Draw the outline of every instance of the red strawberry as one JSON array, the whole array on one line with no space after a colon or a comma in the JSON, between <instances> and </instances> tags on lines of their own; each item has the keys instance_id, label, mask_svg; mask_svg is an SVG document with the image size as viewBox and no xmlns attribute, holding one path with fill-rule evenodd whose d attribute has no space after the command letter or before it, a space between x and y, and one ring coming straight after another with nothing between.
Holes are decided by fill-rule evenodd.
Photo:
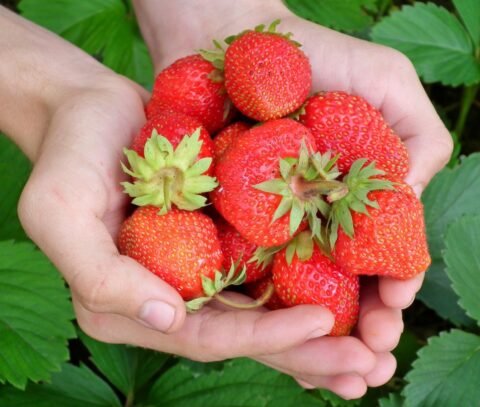
<instances>
[{"instance_id":1,"label":"red strawberry","mask_svg":"<svg viewBox=\"0 0 480 407\"><path fill-rule=\"evenodd\" d=\"M315 244L312 255L309 260L301 261L295 253L290 265L286 259L286 248L275 255L273 263L273 279L275 291L282 301L288 306L304 304L317 304L327 308L335 315L335 323L329 335L334 336L348 335L357 321L359 312L359 277L345 271L323 254Z\"/></svg>"},{"instance_id":2,"label":"red strawberry","mask_svg":"<svg viewBox=\"0 0 480 407\"><path fill-rule=\"evenodd\" d=\"M334 256L337 264L348 272L357 274L389 276L398 279L408 279L426 270L431 262L427 245L423 211L423 206L410 187L406 184L398 183L394 185L395 190L382 190L369 192L367 198L371 201L376 201L378 208L374 207L368 208L368 214L352 211L353 227L353 233L350 238L341 227L338 232L338 238L335 244ZM333 211L336 211L335 205L340 203L334 203Z\"/></svg>"},{"instance_id":3,"label":"red strawberry","mask_svg":"<svg viewBox=\"0 0 480 407\"><path fill-rule=\"evenodd\" d=\"M305 112L300 115L300 121L312 131L319 151L324 152L329 150L340 154L337 164L342 173L347 172L354 161L361 158L365 158L369 161L375 161L377 168L383 170L389 175L403 179L408 171L408 154L405 146L400 139L388 125L379 111L362 98L339 91L334 92L322 92L309 98L304 106Z\"/></svg>"},{"instance_id":4,"label":"red strawberry","mask_svg":"<svg viewBox=\"0 0 480 407\"><path fill-rule=\"evenodd\" d=\"M164 110L175 110L189 115L200 121L211 134L225 126L230 116L230 102L225 91L222 74L209 62L203 59L200 55L196 54L179 59L160 73L156 78L151 99L146 108L147 117L150 118Z\"/></svg>"},{"instance_id":5,"label":"red strawberry","mask_svg":"<svg viewBox=\"0 0 480 407\"><path fill-rule=\"evenodd\" d=\"M291 113L300 107L307 97L311 88L311 67L307 57L299 48L297 44L280 34L274 32L277 21L269 27L268 32L248 31L237 36L229 46L225 54L224 68L225 74L225 85L229 96L235 106L245 115L258 121L263 121L280 118Z\"/></svg>"},{"instance_id":6,"label":"red strawberry","mask_svg":"<svg viewBox=\"0 0 480 407\"><path fill-rule=\"evenodd\" d=\"M223 254L224 257L223 266L226 270L230 269L232 262L240 267L246 267L246 277L245 282L252 282L261 278L269 272L272 266L263 267L254 262L249 262L257 248L255 244L251 243L241 236L239 232L234 227L222 220L215 222L218 230L218 237L220 241Z\"/></svg>"},{"instance_id":7,"label":"red strawberry","mask_svg":"<svg viewBox=\"0 0 480 407\"><path fill-rule=\"evenodd\" d=\"M120 252L134 259L175 288L183 298L187 300L205 295L202 285L202 276L213 279L216 271L221 270L223 256L214 223L209 217L198 211L191 212L174 209L164 215L159 215L156 207L138 207L130 217L126 219L120 231L118 242Z\"/></svg>"},{"instance_id":8,"label":"red strawberry","mask_svg":"<svg viewBox=\"0 0 480 407\"><path fill-rule=\"evenodd\" d=\"M291 239L294 233L305 228L306 224L302 221L307 210L305 201L292 189L294 174L297 169L301 172L304 168L286 160L282 176L280 169L280 159L291 157L298 160L302 144L314 146L313 138L304 126L290 119L279 119L254 127L232 142L215 169L215 174L220 185L211 195L214 205L224 218L238 230L242 236L258 246L267 247L280 245ZM279 188L278 192L264 192L271 190L269 183L273 183L275 188ZM288 211L295 207L294 216Z\"/></svg>"},{"instance_id":9,"label":"red strawberry","mask_svg":"<svg viewBox=\"0 0 480 407\"><path fill-rule=\"evenodd\" d=\"M250 283L245 286L247 294L253 298L256 299L260 298L265 292L270 284L273 284L272 276L270 275L265 277L260 280ZM286 306L282 301L278 295L274 292L268 301L264 306L271 310L275 310L279 309L286 308Z\"/></svg>"},{"instance_id":10,"label":"red strawberry","mask_svg":"<svg viewBox=\"0 0 480 407\"><path fill-rule=\"evenodd\" d=\"M131 149L135 151L140 157L144 157L144 149L146 141L152 136L153 130L156 130L158 134L168 139L174 148L176 148L185 135L190 135L200 128L200 132L199 139L202 143L200 151L198 155L198 159L208 157L213 158L214 154L214 144L209 134L198 120L185 114L169 110L164 110L149 119L132 142ZM213 165L211 165L205 175L212 175L213 171Z\"/></svg>"},{"instance_id":11,"label":"red strawberry","mask_svg":"<svg viewBox=\"0 0 480 407\"><path fill-rule=\"evenodd\" d=\"M233 266L226 275L220 271L223 257L215 225L211 219L199 211L191 212L174 209L164 215L159 215L156 207L140 207L128 218L124 222L119 233L118 244L120 253L131 257L175 288L185 300L190 300L186 304L188 310L193 311L197 310L214 297L220 300L219 292L230 285L237 285L243 283L245 276L244 272L237 273ZM248 304L239 304L240 307L249 308ZM228 305L237 306L231 300ZM259 306L254 302L250 308Z\"/></svg>"},{"instance_id":12,"label":"red strawberry","mask_svg":"<svg viewBox=\"0 0 480 407\"><path fill-rule=\"evenodd\" d=\"M237 138L247 130L248 130L250 126L243 122L237 122L228 126L218 133L213 140L214 145L215 159L218 160L223 154L232 141Z\"/></svg>"}]
</instances>

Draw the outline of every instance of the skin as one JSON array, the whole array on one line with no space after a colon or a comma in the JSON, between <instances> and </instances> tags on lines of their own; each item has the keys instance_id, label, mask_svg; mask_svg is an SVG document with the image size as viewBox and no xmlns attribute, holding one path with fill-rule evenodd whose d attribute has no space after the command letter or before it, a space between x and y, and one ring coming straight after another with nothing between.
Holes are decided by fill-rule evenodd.
<instances>
[{"instance_id":1,"label":"skin","mask_svg":"<svg viewBox=\"0 0 480 407\"><path fill-rule=\"evenodd\" d=\"M134 261L118 254L115 240L128 203L118 183L124 179L120 169L121 152L145 121L143 110L148 94L132 82L113 73L68 43L0 7L0 61L0 129L16 142L34 164L34 169L22 195L19 207L20 218L28 234L55 264L69 284L79 324L86 333L104 342L132 344L204 361L220 360L240 356L248 356L294 377L304 386L327 388L346 398L362 397L368 386L383 385L393 374L396 362L390 352L396 346L403 327L400 309L409 305L420 287L423 275L406 283L385 279L372 280L362 293L361 316L355 336L340 338L323 337L334 325L331 313L318 306L303 306L277 311L232 311L214 303L195 315L186 315L182 300L175 290ZM380 108L407 144L411 157L411 171L407 179L413 185L423 186L446 162L451 151L451 141L424 92L410 64L395 51L353 39L293 17L279 1L251 1L225 2L221 0L167 1L137 0L134 5L157 70L200 47L208 47L211 38L220 38L248 27L280 17L284 20L281 28L295 32L296 39L316 46L306 49L314 69L314 89L342 89L359 93ZM417 104L404 104L403 100L415 100ZM204 27L220 27L210 33ZM178 33L178 26L189 28Z\"/></svg>"}]
</instances>

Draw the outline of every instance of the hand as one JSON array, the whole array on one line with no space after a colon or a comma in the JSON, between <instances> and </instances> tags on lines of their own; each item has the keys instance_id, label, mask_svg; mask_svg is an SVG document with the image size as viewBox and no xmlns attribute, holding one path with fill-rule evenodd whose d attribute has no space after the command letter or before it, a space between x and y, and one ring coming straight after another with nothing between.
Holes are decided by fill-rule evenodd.
<instances>
[{"instance_id":1,"label":"hand","mask_svg":"<svg viewBox=\"0 0 480 407\"><path fill-rule=\"evenodd\" d=\"M327 310L316 306L303 306L274 312L256 311L228 311L212 304L195 315L186 315L183 301L176 291L133 260L118 253L115 242L118 231L128 209L128 198L121 192L120 181L124 179L119 164L122 159L122 148L127 145L144 121L141 91L129 83L112 75L102 75L97 79L100 85L71 94L54 111L31 176L22 196L19 209L22 222L27 232L63 274L70 287L78 322L84 331L93 337L105 342L126 343L184 356L195 360L212 361L241 356L255 357L288 373L294 373L287 362L290 355L303 352L302 347L328 333L333 323L333 317ZM353 338L344 338L338 346L338 352L330 357L322 357L321 369L311 363L309 372L315 376L326 371L329 375L356 372L362 376L374 368L376 358L361 342ZM335 390L335 383L321 382ZM350 355L348 362L342 360L345 355ZM325 348L330 340L326 337Z\"/></svg>"},{"instance_id":2,"label":"hand","mask_svg":"<svg viewBox=\"0 0 480 407\"><path fill-rule=\"evenodd\" d=\"M244 29L281 18L280 30L293 32L296 40L304 44L303 49L309 57L313 68L313 90L342 90L362 96L381 111L386 119L406 144L410 158L410 171L406 179L419 196L431 178L447 163L452 150L452 140L424 91L412 65L407 58L395 50L350 37L305 21L291 14L279 0L256 1L244 0L232 3L219 0L200 1L180 0L174 3L163 1L133 0L140 25L158 72L178 58L191 54L197 49L210 47L212 38L220 39ZM394 362L388 352L396 346L403 328L401 309L408 307L414 300L416 292L420 289L424 275L422 274L410 280L402 281L382 277L372 281L363 289L360 319L356 334L376 355L377 365L371 373L357 371L356 386L352 385L350 377L338 376L338 372L318 370L317 346L328 343L328 351L321 354L335 355L345 338L324 338L311 341L277 357L273 357L277 364L264 358L258 358L263 362L299 378L304 385L326 387L340 394L350 396L354 393L359 396L366 385L379 385L387 381L394 373ZM367 366L368 352L356 354ZM178 30L179 26L189 28L184 30Z\"/></svg>"}]
</instances>

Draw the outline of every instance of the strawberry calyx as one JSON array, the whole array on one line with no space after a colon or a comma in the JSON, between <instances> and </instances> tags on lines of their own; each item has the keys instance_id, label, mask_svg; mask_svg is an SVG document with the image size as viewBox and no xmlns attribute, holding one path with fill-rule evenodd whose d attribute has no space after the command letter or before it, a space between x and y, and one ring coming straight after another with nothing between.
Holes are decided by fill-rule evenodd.
<instances>
[{"instance_id":1,"label":"strawberry calyx","mask_svg":"<svg viewBox=\"0 0 480 407\"><path fill-rule=\"evenodd\" d=\"M311 152L303 141L298 158L290 157L280 159L279 163L281 177L263 182L253 187L263 192L280 195L282 198L272 218L271 224L288 213L290 214L289 229L290 236L294 236L300 225L305 219L308 223L313 236L322 240L321 227L321 218L317 215L327 218L331 209L323 197L332 194L346 193L344 184L336 180L340 173L335 164L339 156L332 157L330 152L323 154Z\"/></svg>"},{"instance_id":2,"label":"strawberry calyx","mask_svg":"<svg viewBox=\"0 0 480 407\"><path fill-rule=\"evenodd\" d=\"M139 206L151 205L160 208L160 214L166 214L174 205L180 209L191 211L204 207L207 202L207 198L201 194L211 191L216 188L218 184L215 178L203 174L209 169L213 159L209 157L197 159L203 143L200 139L200 127L190 135L186 135L175 149L168 139L158 134L156 130L152 130L152 135L147 141L144 148L144 159L131 149L124 149L130 168L122 163L122 170L134 178L133 182L121 182L125 192L133 199L132 203Z\"/></svg>"},{"instance_id":3,"label":"strawberry calyx","mask_svg":"<svg viewBox=\"0 0 480 407\"><path fill-rule=\"evenodd\" d=\"M267 26L264 24L256 25L253 30L249 29L243 31L238 34L229 36L230 37L225 38L224 42L229 45L233 43L237 39L247 33L254 31L254 32L272 34L282 37L288 40L298 47L302 46L299 42L292 40L293 33L289 32L285 33L277 32L277 26L281 23L281 19L276 19L271 23Z\"/></svg>"},{"instance_id":4,"label":"strawberry calyx","mask_svg":"<svg viewBox=\"0 0 480 407\"><path fill-rule=\"evenodd\" d=\"M363 214L369 216L368 207L379 209L378 201L373 201L368 198L368 193L377 190L394 190L394 183L387 179L381 177L385 175L384 171L380 170L375 167L375 162L371 162L367 165L367 159L363 158L355 161L352 165L348 174L343 178L343 182L346 186L347 194L337 194L334 190L327 199L331 204L331 210L328 218L329 238L330 247L333 249L338 236L338 230L340 226L345 234L351 238L354 236L354 227L351 210Z\"/></svg>"}]
</instances>

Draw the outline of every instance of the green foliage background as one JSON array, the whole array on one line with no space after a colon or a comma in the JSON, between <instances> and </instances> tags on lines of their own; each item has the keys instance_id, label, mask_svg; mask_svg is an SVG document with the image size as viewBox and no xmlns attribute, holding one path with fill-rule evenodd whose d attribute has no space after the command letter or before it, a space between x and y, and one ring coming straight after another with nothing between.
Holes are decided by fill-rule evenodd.
<instances>
[{"instance_id":1,"label":"green foliage background","mask_svg":"<svg viewBox=\"0 0 480 407\"><path fill-rule=\"evenodd\" d=\"M477 292L480 287L480 164L479 144L480 104L476 98L480 80L480 2L476 0L421 2L382 0L284 0L288 7L302 17L323 25L400 50L411 59L439 113L451 131L455 144L455 151L449 166L436 176L423 195L429 244L433 260L418 301L405 313L406 328L396 352L398 367L395 378L381 389L373 389L361 400L346 402L326 391L304 391L292 379L247 359L211 364L203 364L128 346L102 344L77 331L68 291L55 268L26 236L15 213L18 197L31 169L28 161L10 141L0 135L0 348L0 406L179 406L373 406L478 406L480 402L480 297ZM82 48L113 69L150 89L153 79L153 69L146 47L141 37L130 2L119 0L24 0L18 1L1 1L27 18L57 33Z\"/></svg>"}]
</instances>

